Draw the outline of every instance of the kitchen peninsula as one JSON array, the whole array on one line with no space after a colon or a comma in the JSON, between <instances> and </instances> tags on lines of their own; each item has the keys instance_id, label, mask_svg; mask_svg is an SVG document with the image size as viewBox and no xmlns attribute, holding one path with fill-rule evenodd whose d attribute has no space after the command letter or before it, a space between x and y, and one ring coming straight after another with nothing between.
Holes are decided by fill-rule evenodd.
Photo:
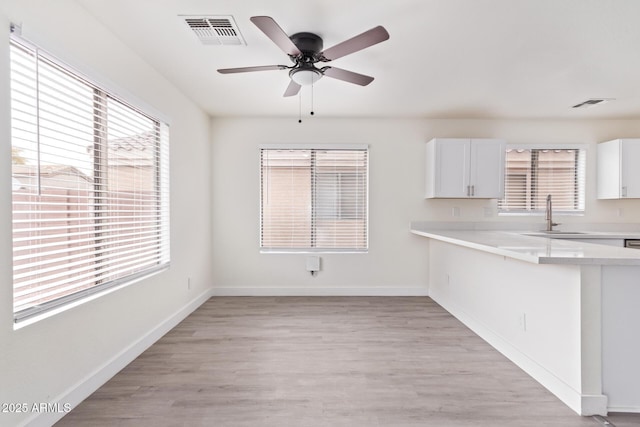
<instances>
[{"instance_id":1,"label":"kitchen peninsula","mask_svg":"<svg viewBox=\"0 0 640 427\"><path fill-rule=\"evenodd\" d=\"M528 235L532 231L520 230L501 231L466 225L451 226L425 222L412 224L411 233L428 238L425 243L429 245L429 296L581 415L605 414L609 411L640 412L640 342L637 338L640 320L640 250L609 246L570 239L559 239ZM578 236L589 240L638 238L640 232L636 231L586 232Z\"/></svg>"}]
</instances>

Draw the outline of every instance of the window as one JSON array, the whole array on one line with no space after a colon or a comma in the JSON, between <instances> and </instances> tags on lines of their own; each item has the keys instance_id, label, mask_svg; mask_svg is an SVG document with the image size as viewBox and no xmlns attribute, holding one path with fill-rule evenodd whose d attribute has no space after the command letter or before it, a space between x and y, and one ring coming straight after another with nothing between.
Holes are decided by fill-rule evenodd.
<instances>
[{"instance_id":1,"label":"window","mask_svg":"<svg viewBox=\"0 0 640 427\"><path fill-rule=\"evenodd\" d=\"M545 149L531 148L507 148L505 174L505 196L498 204L500 213L521 213L544 212L546 204L546 198L548 194L552 195L554 211L562 213L583 213L585 201L585 150L580 148Z\"/></svg>"},{"instance_id":2,"label":"window","mask_svg":"<svg viewBox=\"0 0 640 427\"><path fill-rule=\"evenodd\" d=\"M317 251L336 250L361 251L367 250L368 226L368 151L365 145L335 148L288 148L278 147L261 149L261 191L260 246L263 250L286 250Z\"/></svg>"},{"instance_id":3,"label":"window","mask_svg":"<svg viewBox=\"0 0 640 427\"><path fill-rule=\"evenodd\" d=\"M169 262L168 175L168 126L129 105L20 39L13 37L10 45L11 89L13 269L14 317L16 322L167 267Z\"/></svg>"}]
</instances>

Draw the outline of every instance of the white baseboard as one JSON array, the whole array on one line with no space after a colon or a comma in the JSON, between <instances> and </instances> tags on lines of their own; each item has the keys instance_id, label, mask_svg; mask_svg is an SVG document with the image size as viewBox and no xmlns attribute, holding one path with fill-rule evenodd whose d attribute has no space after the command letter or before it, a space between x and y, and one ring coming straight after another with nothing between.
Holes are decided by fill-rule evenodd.
<instances>
[{"instance_id":1,"label":"white baseboard","mask_svg":"<svg viewBox=\"0 0 640 427\"><path fill-rule=\"evenodd\" d=\"M183 320L212 296L212 291L209 289L191 301L154 328L141 338L123 350L113 358L102 365L86 378L63 393L51 400L51 402L64 402L74 408L135 359L159 339ZM64 416L64 412L45 412L35 414L24 422L23 426L36 427L48 427L54 424Z\"/></svg>"},{"instance_id":2,"label":"white baseboard","mask_svg":"<svg viewBox=\"0 0 640 427\"><path fill-rule=\"evenodd\" d=\"M384 288L380 287L370 288L361 288L357 287L347 288L275 288L253 287L216 287L212 289L212 296L428 296L428 287L400 287Z\"/></svg>"},{"instance_id":3,"label":"white baseboard","mask_svg":"<svg viewBox=\"0 0 640 427\"><path fill-rule=\"evenodd\" d=\"M436 295L431 295L431 298L497 350L518 366L578 414L585 416L607 414L607 395L583 395L556 376L527 355L519 350L492 330L452 302L443 300Z\"/></svg>"},{"instance_id":4,"label":"white baseboard","mask_svg":"<svg viewBox=\"0 0 640 427\"><path fill-rule=\"evenodd\" d=\"M608 409L609 412L613 412L632 413L640 413L640 407L636 406L609 406Z\"/></svg>"}]
</instances>

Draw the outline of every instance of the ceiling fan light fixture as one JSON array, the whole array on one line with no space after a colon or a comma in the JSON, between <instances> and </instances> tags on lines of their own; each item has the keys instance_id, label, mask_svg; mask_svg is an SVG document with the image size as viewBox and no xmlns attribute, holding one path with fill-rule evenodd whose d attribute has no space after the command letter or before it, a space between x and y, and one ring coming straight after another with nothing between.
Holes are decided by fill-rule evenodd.
<instances>
[{"instance_id":1,"label":"ceiling fan light fixture","mask_svg":"<svg viewBox=\"0 0 640 427\"><path fill-rule=\"evenodd\" d=\"M290 73L290 77L293 81L299 85L304 86L308 86L313 84L317 82L323 75L321 71L313 68L302 68L300 69L293 69Z\"/></svg>"}]
</instances>

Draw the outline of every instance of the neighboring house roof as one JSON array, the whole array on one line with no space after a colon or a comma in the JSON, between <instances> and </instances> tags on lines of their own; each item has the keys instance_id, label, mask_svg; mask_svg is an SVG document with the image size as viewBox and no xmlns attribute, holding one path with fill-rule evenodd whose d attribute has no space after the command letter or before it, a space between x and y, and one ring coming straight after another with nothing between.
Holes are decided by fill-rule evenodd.
<instances>
[{"instance_id":1,"label":"neighboring house roof","mask_svg":"<svg viewBox=\"0 0 640 427\"><path fill-rule=\"evenodd\" d=\"M108 157L108 167L131 166L141 167L144 166L153 166L157 141L157 134L153 131L149 131L143 133L121 138L110 139L107 144L109 156ZM93 151L93 145L87 148L90 155Z\"/></svg>"},{"instance_id":2,"label":"neighboring house roof","mask_svg":"<svg viewBox=\"0 0 640 427\"><path fill-rule=\"evenodd\" d=\"M34 190L40 187L60 189L86 189L93 185L93 179L75 167L66 165L43 165L39 168L35 165L26 165L14 164L12 167L12 191L29 190Z\"/></svg>"},{"instance_id":3,"label":"neighboring house roof","mask_svg":"<svg viewBox=\"0 0 640 427\"><path fill-rule=\"evenodd\" d=\"M25 177L33 177L38 175L38 172L41 177L50 178L56 177L62 175L72 175L77 176L89 182L92 182L92 178L73 166L63 165L41 165L39 169L37 165L26 165L14 164L12 167L12 176L16 178Z\"/></svg>"},{"instance_id":4,"label":"neighboring house roof","mask_svg":"<svg viewBox=\"0 0 640 427\"><path fill-rule=\"evenodd\" d=\"M157 136L154 131L150 131L128 137L108 140L108 157L107 162L109 168L122 168L133 167L137 170L148 169L154 165ZM93 183L93 178L74 166L58 164L48 164L39 166L27 164L12 164L12 185L13 191L32 187L37 184L38 177L49 184L59 188L75 188L79 179L88 183ZM92 156L94 146L88 146L87 150L88 156ZM122 182L127 181L123 174L125 169L119 169ZM125 188L126 184L119 182L120 188Z\"/></svg>"}]
</instances>

